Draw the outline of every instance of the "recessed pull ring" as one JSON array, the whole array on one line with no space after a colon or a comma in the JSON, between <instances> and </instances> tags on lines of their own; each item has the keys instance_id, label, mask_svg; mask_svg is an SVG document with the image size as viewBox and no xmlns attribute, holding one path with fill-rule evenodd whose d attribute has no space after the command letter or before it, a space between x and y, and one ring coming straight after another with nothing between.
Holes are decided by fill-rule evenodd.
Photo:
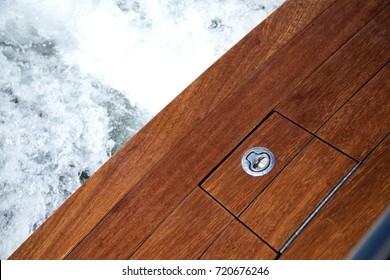
<instances>
[{"instance_id":1,"label":"recessed pull ring","mask_svg":"<svg viewBox=\"0 0 390 280\"><path fill-rule=\"evenodd\" d=\"M243 156L241 161L243 170L248 174L252 176L263 176L271 171L275 164L275 158L273 154L269 149L260 147L255 147L248 150Z\"/></svg>"}]
</instances>

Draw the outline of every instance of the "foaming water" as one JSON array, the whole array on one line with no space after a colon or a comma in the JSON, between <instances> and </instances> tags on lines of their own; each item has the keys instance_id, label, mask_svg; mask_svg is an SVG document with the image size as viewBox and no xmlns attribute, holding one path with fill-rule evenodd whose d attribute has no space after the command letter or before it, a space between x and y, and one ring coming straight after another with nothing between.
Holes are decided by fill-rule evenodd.
<instances>
[{"instance_id":1,"label":"foaming water","mask_svg":"<svg viewBox=\"0 0 390 280\"><path fill-rule=\"evenodd\" d=\"M168 0L127 1L123 0L63 0L59 1L45 0L0 0L0 259L6 258L40 225L98 168L153 116L231 46L281 4L281 0L268 1L252 0L190 0L186 1Z\"/></svg>"}]
</instances>

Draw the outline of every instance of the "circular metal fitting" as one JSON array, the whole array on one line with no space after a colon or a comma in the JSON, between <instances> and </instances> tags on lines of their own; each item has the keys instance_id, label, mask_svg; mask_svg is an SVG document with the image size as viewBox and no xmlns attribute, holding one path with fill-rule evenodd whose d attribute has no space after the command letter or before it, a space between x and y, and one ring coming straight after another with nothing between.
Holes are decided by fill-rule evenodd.
<instances>
[{"instance_id":1,"label":"circular metal fitting","mask_svg":"<svg viewBox=\"0 0 390 280\"><path fill-rule=\"evenodd\" d=\"M269 149L260 147L254 147L245 152L242 158L241 162L243 170L248 174L252 176L262 176L270 172L273 168L275 164L275 158L273 153Z\"/></svg>"}]
</instances>

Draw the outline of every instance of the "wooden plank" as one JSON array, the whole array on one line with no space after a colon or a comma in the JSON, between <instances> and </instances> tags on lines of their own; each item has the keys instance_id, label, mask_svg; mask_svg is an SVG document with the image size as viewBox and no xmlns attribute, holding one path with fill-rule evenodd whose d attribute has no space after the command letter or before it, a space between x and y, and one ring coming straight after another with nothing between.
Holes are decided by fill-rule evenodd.
<instances>
[{"instance_id":1,"label":"wooden plank","mask_svg":"<svg viewBox=\"0 0 390 280\"><path fill-rule=\"evenodd\" d=\"M274 114L266 121L246 140L239 147L202 185L204 189L208 192L235 215L239 215L244 208L255 198L257 194L265 188L269 183L303 147L311 138L311 135L289 121L277 114ZM265 147L271 150L275 156L276 160L273 170L265 176L259 177L254 177L247 174L242 170L241 162L241 158L246 151L253 147Z\"/></svg>"},{"instance_id":2,"label":"wooden plank","mask_svg":"<svg viewBox=\"0 0 390 280\"><path fill-rule=\"evenodd\" d=\"M390 18L390 7L388 7L374 19L328 60L307 80L282 103L277 109L277 111L314 133L362 86L389 61L390 55Z\"/></svg>"},{"instance_id":3,"label":"wooden plank","mask_svg":"<svg viewBox=\"0 0 390 280\"><path fill-rule=\"evenodd\" d=\"M390 154L389 150L390 144L389 136L369 157L356 172L342 187L328 203L309 224L282 256L282 259L341 259L346 258L349 253L365 234L369 228L390 203Z\"/></svg>"},{"instance_id":4,"label":"wooden plank","mask_svg":"<svg viewBox=\"0 0 390 280\"><path fill-rule=\"evenodd\" d=\"M233 219L232 216L200 188L196 188L194 192L169 216L157 230L134 254L130 259L197 259L207 247Z\"/></svg>"},{"instance_id":5,"label":"wooden plank","mask_svg":"<svg viewBox=\"0 0 390 280\"><path fill-rule=\"evenodd\" d=\"M233 222L202 256L201 259L208 260L238 260L271 259L275 259L277 255L275 251L273 250L238 221L234 220Z\"/></svg>"},{"instance_id":6,"label":"wooden plank","mask_svg":"<svg viewBox=\"0 0 390 280\"><path fill-rule=\"evenodd\" d=\"M230 97L214 111L198 126L159 164L157 168L123 199L68 256L68 258L83 259L118 259L125 258L135 250L177 206L194 188L226 155L242 139L289 93L354 34L361 28L385 6L384 1L361 1L339 1L333 5L298 36L271 58L244 84Z\"/></svg>"},{"instance_id":7,"label":"wooden plank","mask_svg":"<svg viewBox=\"0 0 390 280\"><path fill-rule=\"evenodd\" d=\"M226 98L231 95L238 85L244 81L269 58L306 27L309 23L326 9L334 0L315 1L296 0L288 1L244 38L188 87L137 134L101 168L58 209L11 257L15 259L35 259L39 258L50 259L64 258L103 218L126 195L180 142L211 112Z\"/></svg>"},{"instance_id":8,"label":"wooden plank","mask_svg":"<svg viewBox=\"0 0 390 280\"><path fill-rule=\"evenodd\" d=\"M390 65L388 64L371 80L338 112L332 117L318 133L318 136L324 139L336 147L358 160L362 160L386 135L390 130Z\"/></svg>"},{"instance_id":9,"label":"wooden plank","mask_svg":"<svg viewBox=\"0 0 390 280\"><path fill-rule=\"evenodd\" d=\"M316 207L337 184L343 177L353 166L355 162L349 158L343 155L318 139L314 139L298 156L271 184L243 214L240 218L241 220L276 250L280 250L290 237L298 228Z\"/></svg>"}]
</instances>

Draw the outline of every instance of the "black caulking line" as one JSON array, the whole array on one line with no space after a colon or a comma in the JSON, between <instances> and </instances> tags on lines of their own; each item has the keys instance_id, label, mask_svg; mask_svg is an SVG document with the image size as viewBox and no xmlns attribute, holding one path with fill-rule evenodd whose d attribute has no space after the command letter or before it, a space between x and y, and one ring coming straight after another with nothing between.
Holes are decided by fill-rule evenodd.
<instances>
[{"instance_id":1,"label":"black caulking line","mask_svg":"<svg viewBox=\"0 0 390 280\"><path fill-rule=\"evenodd\" d=\"M279 254L283 254L286 250L298 236L311 221L318 213L327 203L344 184L351 176L360 166L362 162L359 162L348 172L334 188L325 198L313 211L306 219L303 223L295 232L289 239L281 249Z\"/></svg>"},{"instance_id":2,"label":"black caulking line","mask_svg":"<svg viewBox=\"0 0 390 280\"><path fill-rule=\"evenodd\" d=\"M231 154L235 152L241 145L242 143L246 141L246 139L250 137L254 131L255 131L265 122L269 119L274 112L274 110L271 110L263 119L242 138L223 158L205 177L201 180L200 179L199 185L203 185L204 182L229 158Z\"/></svg>"},{"instance_id":3,"label":"black caulking line","mask_svg":"<svg viewBox=\"0 0 390 280\"><path fill-rule=\"evenodd\" d=\"M330 116L327 118L319 128L315 130L314 134L317 134L320 130L322 128L345 106L348 102L362 91L365 86L373 80L390 62L389 61L386 63L378 70L368 78L365 82L361 84L359 88L345 100L341 106Z\"/></svg>"},{"instance_id":4,"label":"black caulking line","mask_svg":"<svg viewBox=\"0 0 390 280\"><path fill-rule=\"evenodd\" d=\"M220 235L222 235L224 231L226 231L228 227L234 220L237 221L253 234L264 243L271 249L276 253L278 253L278 251L271 246L268 242L261 237L249 227L244 223L232 212L227 208L200 185L197 186L209 196L234 218L232 222L227 226L225 227L218 237L214 239L213 243L218 239ZM201 254L203 255L209 248L213 244L209 244L211 245Z\"/></svg>"},{"instance_id":5,"label":"black caulking line","mask_svg":"<svg viewBox=\"0 0 390 280\"><path fill-rule=\"evenodd\" d=\"M313 133L298 123L289 118L283 114L277 111L275 113L286 119L288 121L294 124L302 129L306 132L311 135L315 138L319 140L342 154L355 162L359 162L357 161L359 160L355 159L348 154L343 151L330 143L321 138L317 135L314 133Z\"/></svg>"}]
</instances>

